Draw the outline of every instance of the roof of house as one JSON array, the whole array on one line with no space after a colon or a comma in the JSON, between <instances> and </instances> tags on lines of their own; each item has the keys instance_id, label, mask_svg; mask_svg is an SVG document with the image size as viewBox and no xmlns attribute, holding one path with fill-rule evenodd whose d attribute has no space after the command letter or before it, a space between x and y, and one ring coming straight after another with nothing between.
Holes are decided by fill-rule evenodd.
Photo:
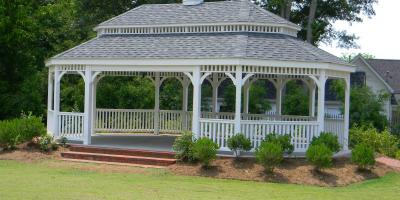
<instances>
[{"instance_id":1,"label":"roof of house","mask_svg":"<svg viewBox=\"0 0 400 200\"><path fill-rule=\"evenodd\" d=\"M245 33L200 33L184 34L180 33L178 34L171 34L133 35L104 35L82 44L55 57L63 59L67 58L167 58L249 58L269 60L290 61L303 61L326 62L349 65L334 56L318 48L299 39L290 36L279 34Z\"/></svg>"},{"instance_id":2,"label":"roof of house","mask_svg":"<svg viewBox=\"0 0 400 200\"><path fill-rule=\"evenodd\" d=\"M298 26L252 3L248 0L235 0L233 1L206 2L199 5L191 6L186 6L181 3L167 4L145 4L124 13L100 24L98 26L124 26L147 25L160 25L183 24L199 24L222 23L231 23L246 22L268 24L284 24L298 27Z\"/></svg>"},{"instance_id":3,"label":"roof of house","mask_svg":"<svg viewBox=\"0 0 400 200\"><path fill-rule=\"evenodd\" d=\"M394 93L400 93L400 60L379 59L364 59L368 64L368 65L372 67L383 80L392 88Z\"/></svg>"}]
</instances>

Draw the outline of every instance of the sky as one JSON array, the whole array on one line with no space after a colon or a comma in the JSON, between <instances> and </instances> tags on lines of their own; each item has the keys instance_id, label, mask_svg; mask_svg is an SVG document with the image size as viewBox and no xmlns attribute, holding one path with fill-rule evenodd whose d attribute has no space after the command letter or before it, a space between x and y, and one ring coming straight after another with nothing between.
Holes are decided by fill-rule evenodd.
<instances>
[{"instance_id":1,"label":"sky","mask_svg":"<svg viewBox=\"0 0 400 200\"><path fill-rule=\"evenodd\" d=\"M363 17L363 22L359 23L353 23L351 26L348 22L338 21L334 23L334 27L338 30L347 30L348 33L353 33L359 37L357 44L361 47L358 49L345 49L337 48L334 42L331 46L323 44L320 45L321 48L339 57L345 54L350 54L367 53L372 55L379 59L400 59L400 0L380 0L374 7L377 14L371 18Z\"/></svg>"}]
</instances>

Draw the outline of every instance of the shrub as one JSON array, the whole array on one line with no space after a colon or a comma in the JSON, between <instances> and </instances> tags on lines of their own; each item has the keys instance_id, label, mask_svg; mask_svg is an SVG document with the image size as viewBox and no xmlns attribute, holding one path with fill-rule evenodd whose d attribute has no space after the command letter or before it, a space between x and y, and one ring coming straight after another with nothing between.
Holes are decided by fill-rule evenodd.
<instances>
[{"instance_id":1,"label":"shrub","mask_svg":"<svg viewBox=\"0 0 400 200\"><path fill-rule=\"evenodd\" d=\"M236 157L240 156L239 155L239 151L247 151L251 150L252 147L250 139L246 138L244 134L240 133L231 137L227 140L227 144L229 148L233 151Z\"/></svg>"},{"instance_id":2,"label":"shrub","mask_svg":"<svg viewBox=\"0 0 400 200\"><path fill-rule=\"evenodd\" d=\"M291 143L291 136L289 135L280 135L273 133L269 133L264 140L266 142L270 142L280 144L282 148L283 152L290 154L293 152L294 148L294 147Z\"/></svg>"},{"instance_id":3,"label":"shrub","mask_svg":"<svg viewBox=\"0 0 400 200\"><path fill-rule=\"evenodd\" d=\"M361 144L357 144L352 150L351 159L353 163L357 164L360 169L366 169L369 167L374 165L375 163L375 157L373 148L363 143L359 143Z\"/></svg>"},{"instance_id":4,"label":"shrub","mask_svg":"<svg viewBox=\"0 0 400 200\"><path fill-rule=\"evenodd\" d=\"M350 146L353 147L360 143L363 143L373 148L375 152L383 154L387 156L394 157L398 148L399 141L397 137L393 135L387 130L380 132L375 128L371 126L356 126L351 128L349 132L350 138Z\"/></svg>"},{"instance_id":5,"label":"shrub","mask_svg":"<svg viewBox=\"0 0 400 200\"><path fill-rule=\"evenodd\" d=\"M400 150L397 150L396 155L396 159L400 160Z\"/></svg>"},{"instance_id":6,"label":"shrub","mask_svg":"<svg viewBox=\"0 0 400 200\"><path fill-rule=\"evenodd\" d=\"M193 146L193 154L196 159L200 161L205 168L209 167L212 160L216 159L217 149L218 151L219 146L211 140L208 138L201 138L196 141Z\"/></svg>"},{"instance_id":7,"label":"shrub","mask_svg":"<svg viewBox=\"0 0 400 200\"><path fill-rule=\"evenodd\" d=\"M173 149L176 153L176 158L182 161L187 162L191 162L195 161L195 159L193 153L193 146L195 141L191 132L184 132L181 137L176 138L173 145Z\"/></svg>"},{"instance_id":8,"label":"shrub","mask_svg":"<svg viewBox=\"0 0 400 200\"><path fill-rule=\"evenodd\" d=\"M257 160L264 168L268 173L272 173L275 167L279 165L282 162L283 158L283 149L281 145L279 144L280 143L263 141L260 146L256 149L255 155Z\"/></svg>"},{"instance_id":9,"label":"shrub","mask_svg":"<svg viewBox=\"0 0 400 200\"><path fill-rule=\"evenodd\" d=\"M318 137L313 137L312 141L311 141L310 145L323 144L327 146L332 152L336 152L340 151L341 147L338 141L338 137L334 134L329 132L321 132L320 136Z\"/></svg>"},{"instance_id":10,"label":"shrub","mask_svg":"<svg viewBox=\"0 0 400 200\"><path fill-rule=\"evenodd\" d=\"M51 147L53 138L49 135L45 135L45 136L40 137L39 142L39 147L41 151L46 152L50 151L53 148Z\"/></svg>"},{"instance_id":11,"label":"shrub","mask_svg":"<svg viewBox=\"0 0 400 200\"><path fill-rule=\"evenodd\" d=\"M59 140L59 144L63 147L66 147L67 145L68 139L66 137L62 136Z\"/></svg>"},{"instance_id":12,"label":"shrub","mask_svg":"<svg viewBox=\"0 0 400 200\"><path fill-rule=\"evenodd\" d=\"M306 152L306 159L314 165L316 170L318 171L321 169L330 167L332 164L332 157L333 153L330 148L328 148L325 144L319 143L320 144L316 144L310 145Z\"/></svg>"},{"instance_id":13,"label":"shrub","mask_svg":"<svg viewBox=\"0 0 400 200\"><path fill-rule=\"evenodd\" d=\"M18 144L32 140L35 137L42 136L46 134L46 130L44 125L42 122L40 117L28 116L27 117L15 119L10 120L0 121L0 146L7 148L13 148Z\"/></svg>"}]
</instances>

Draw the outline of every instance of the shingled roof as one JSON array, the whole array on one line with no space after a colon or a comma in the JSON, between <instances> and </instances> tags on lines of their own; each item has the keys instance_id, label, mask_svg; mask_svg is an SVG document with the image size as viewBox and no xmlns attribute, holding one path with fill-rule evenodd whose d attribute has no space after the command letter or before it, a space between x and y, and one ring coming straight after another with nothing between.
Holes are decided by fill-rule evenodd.
<instances>
[{"instance_id":1,"label":"shingled roof","mask_svg":"<svg viewBox=\"0 0 400 200\"><path fill-rule=\"evenodd\" d=\"M166 58L177 59L219 59L242 58L281 61L298 61L320 63L326 63L346 66L350 65L335 56L290 35L280 33L243 31L231 32L210 32L150 33L123 34L118 33L104 34L99 33L98 37L53 57L52 59L87 59L105 58L138 59L147 58L162 59ZM193 6L187 6L180 4L149 4L138 7L100 24L97 28L118 27L125 27L139 25L149 25L153 26L173 24L189 24L193 25L200 24L229 22L234 24L239 22L252 23L289 25L293 29L298 26L282 18L263 9L247 0L234 1L208 2Z\"/></svg>"},{"instance_id":2,"label":"shingled roof","mask_svg":"<svg viewBox=\"0 0 400 200\"><path fill-rule=\"evenodd\" d=\"M233 23L246 22L268 24L283 24L301 28L296 25L270 12L263 9L247 0L235 0L233 1L207 2L194 6L186 6L180 3L174 4L145 4L122 14L100 24L98 27L117 26L153 25L189 24L199 24L222 23Z\"/></svg>"},{"instance_id":3,"label":"shingled roof","mask_svg":"<svg viewBox=\"0 0 400 200\"><path fill-rule=\"evenodd\" d=\"M394 91L394 93L400 93L400 60L377 59L376 59L364 59L377 73Z\"/></svg>"},{"instance_id":4,"label":"shingled roof","mask_svg":"<svg viewBox=\"0 0 400 200\"><path fill-rule=\"evenodd\" d=\"M63 53L54 58L155 58L249 58L270 60L293 61L302 61L325 62L348 65L348 64L334 56L299 39L290 36L279 34L245 33L203 33L189 34L140 35L104 35Z\"/></svg>"}]
</instances>

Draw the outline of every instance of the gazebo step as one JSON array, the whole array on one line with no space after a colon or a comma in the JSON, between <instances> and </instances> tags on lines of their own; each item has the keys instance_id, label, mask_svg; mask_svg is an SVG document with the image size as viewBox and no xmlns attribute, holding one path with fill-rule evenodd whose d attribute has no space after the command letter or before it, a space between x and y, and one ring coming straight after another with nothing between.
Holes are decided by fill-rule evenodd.
<instances>
[{"instance_id":1,"label":"gazebo step","mask_svg":"<svg viewBox=\"0 0 400 200\"><path fill-rule=\"evenodd\" d=\"M72 159L82 160L97 161L111 162L118 163L123 163L138 164L143 165L164 166L168 166L173 164L176 163L176 159L166 158L146 157L136 156L120 155L110 154L92 153L82 152L71 151L67 152L62 152L61 155L63 158Z\"/></svg>"},{"instance_id":2,"label":"gazebo step","mask_svg":"<svg viewBox=\"0 0 400 200\"><path fill-rule=\"evenodd\" d=\"M71 145L69 149L72 151L76 152L95 153L101 154L118 155L134 156L145 157L164 158L168 158L172 159L175 158L175 153L171 152L163 151L154 151L150 150L134 149L115 148L105 147L87 146L83 145Z\"/></svg>"}]
</instances>

